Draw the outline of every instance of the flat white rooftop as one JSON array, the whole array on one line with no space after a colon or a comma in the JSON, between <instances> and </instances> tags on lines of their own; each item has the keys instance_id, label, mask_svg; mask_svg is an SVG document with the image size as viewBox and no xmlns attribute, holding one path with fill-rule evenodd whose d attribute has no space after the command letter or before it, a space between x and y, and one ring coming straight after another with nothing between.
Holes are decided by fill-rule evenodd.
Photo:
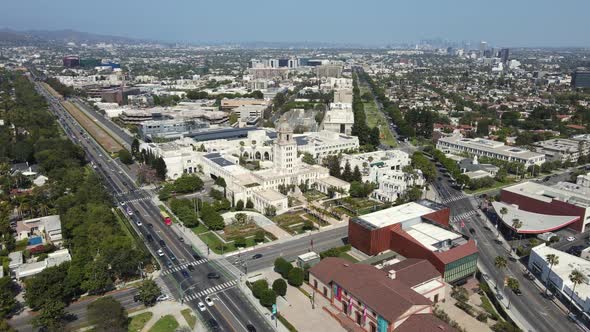
<instances>
[{"instance_id":1,"label":"flat white rooftop","mask_svg":"<svg viewBox=\"0 0 590 332\"><path fill-rule=\"evenodd\" d=\"M493 202L492 205L497 214L507 226L512 228L513 220L517 219L523 224L517 231L518 233L529 234L539 234L556 230L562 228L579 219L579 216L572 216L550 215L542 214L520 210L517 206L500 202ZM499 211L503 208L506 208L506 214L502 215Z\"/></svg>"},{"instance_id":2,"label":"flat white rooftop","mask_svg":"<svg viewBox=\"0 0 590 332\"><path fill-rule=\"evenodd\" d=\"M434 245L444 241L452 241L463 237L458 234L437 226L423 222L418 224L413 225L407 229L404 230L423 245L428 248L432 251L436 251L439 249Z\"/></svg>"},{"instance_id":3,"label":"flat white rooftop","mask_svg":"<svg viewBox=\"0 0 590 332\"><path fill-rule=\"evenodd\" d=\"M392 225L419 218L424 215L434 212L435 210L431 208L414 202L412 202L401 205L370 213L365 215L360 216L356 219L372 228L376 229Z\"/></svg>"},{"instance_id":4,"label":"flat white rooftop","mask_svg":"<svg viewBox=\"0 0 590 332\"><path fill-rule=\"evenodd\" d=\"M553 254L559 257L559 264L552 266L552 273L557 275L562 279L564 284L571 289L573 288L573 284L569 279L569 275L574 269L580 271L590 279L590 261L547 246L542 244L531 249L546 261L546 255ZM582 298L590 296L590 285L586 283L581 283L576 286L576 292L578 296Z\"/></svg>"},{"instance_id":5,"label":"flat white rooftop","mask_svg":"<svg viewBox=\"0 0 590 332\"><path fill-rule=\"evenodd\" d=\"M529 197L549 203L554 199L579 206L586 207L590 206L590 197L588 197L584 190L575 188L575 185L571 186L560 184L552 187L534 182L528 181L501 189L503 190Z\"/></svg>"}]
</instances>

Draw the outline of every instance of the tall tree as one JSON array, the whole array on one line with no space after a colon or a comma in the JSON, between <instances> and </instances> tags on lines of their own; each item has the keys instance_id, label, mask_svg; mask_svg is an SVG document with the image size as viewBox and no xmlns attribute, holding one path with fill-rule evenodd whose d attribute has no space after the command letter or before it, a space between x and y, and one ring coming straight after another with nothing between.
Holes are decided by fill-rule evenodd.
<instances>
[{"instance_id":1,"label":"tall tree","mask_svg":"<svg viewBox=\"0 0 590 332\"><path fill-rule=\"evenodd\" d=\"M344 168L344 169L341 176L343 180L348 181L350 182L352 179L352 174L351 167L349 161L346 161Z\"/></svg>"},{"instance_id":2,"label":"tall tree","mask_svg":"<svg viewBox=\"0 0 590 332\"><path fill-rule=\"evenodd\" d=\"M547 294L548 288L549 282L550 284L550 279L552 272L552 268L555 266L559 265L559 256L554 254L547 254L546 257L548 264L549 262L549 267L550 267L546 282L545 294Z\"/></svg>"},{"instance_id":3,"label":"tall tree","mask_svg":"<svg viewBox=\"0 0 590 332\"><path fill-rule=\"evenodd\" d=\"M507 261L505 257L501 256L497 256L494 261L494 263L495 267L500 271L499 281L498 279L496 286L497 289L498 284L504 285L503 284L503 279L504 275L503 271L507 268Z\"/></svg>"},{"instance_id":4,"label":"tall tree","mask_svg":"<svg viewBox=\"0 0 590 332\"><path fill-rule=\"evenodd\" d=\"M131 153L135 156L137 156L139 154L139 150L140 144L137 138L134 138L131 145Z\"/></svg>"},{"instance_id":5,"label":"tall tree","mask_svg":"<svg viewBox=\"0 0 590 332\"><path fill-rule=\"evenodd\" d=\"M65 307L64 303L58 300L53 299L45 303L41 309L38 316L34 318L32 323L34 327L42 327L50 331L62 331L64 326L65 312Z\"/></svg>"},{"instance_id":6,"label":"tall tree","mask_svg":"<svg viewBox=\"0 0 590 332\"><path fill-rule=\"evenodd\" d=\"M87 309L88 311L89 322L94 326L94 330L101 332L111 332L109 331L120 332L127 331L128 318L127 313L119 301L110 296L100 298L88 305Z\"/></svg>"},{"instance_id":7,"label":"tall tree","mask_svg":"<svg viewBox=\"0 0 590 332\"><path fill-rule=\"evenodd\" d=\"M154 162L154 167L156 171L157 176L162 180L164 180L166 179L167 169L166 164L162 157L158 157Z\"/></svg>"},{"instance_id":8,"label":"tall tree","mask_svg":"<svg viewBox=\"0 0 590 332\"><path fill-rule=\"evenodd\" d=\"M352 177L352 181L350 182L354 181L358 182L362 182L362 175L358 166L357 164L354 168L353 174Z\"/></svg>"},{"instance_id":9,"label":"tall tree","mask_svg":"<svg viewBox=\"0 0 590 332\"><path fill-rule=\"evenodd\" d=\"M147 306L151 306L156 303L157 297L161 295L161 291L156 282L151 279L147 279L140 284L138 294L140 299L142 303Z\"/></svg>"},{"instance_id":10,"label":"tall tree","mask_svg":"<svg viewBox=\"0 0 590 332\"><path fill-rule=\"evenodd\" d=\"M568 279L572 282L573 286L570 297L570 305L568 308L568 316L571 311L572 308L575 304L574 296L575 292L575 289L578 284L587 283L588 283L588 279L585 274L576 269L574 269L570 274Z\"/></svg>"}]
</instances>

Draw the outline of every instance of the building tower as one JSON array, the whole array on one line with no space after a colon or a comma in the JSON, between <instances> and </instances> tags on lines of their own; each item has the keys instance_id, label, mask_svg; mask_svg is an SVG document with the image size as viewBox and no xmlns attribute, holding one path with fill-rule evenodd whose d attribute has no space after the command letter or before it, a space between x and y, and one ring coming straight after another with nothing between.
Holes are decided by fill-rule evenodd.
<instances>
[{"instance_id":1,"label":"building tower","mask_svg":"<svg viewBox=\"0 0 590 332\"><path fill-rule=\"evenodd\" d=\"M296 142L293 138L293 131L290 127L287 122L281 122L277 129L277 135L278 135L273 148L273 158L275 170L281 173L286 173L291 174L297 166L297 146Z\"/></svg>"}]
</instances>

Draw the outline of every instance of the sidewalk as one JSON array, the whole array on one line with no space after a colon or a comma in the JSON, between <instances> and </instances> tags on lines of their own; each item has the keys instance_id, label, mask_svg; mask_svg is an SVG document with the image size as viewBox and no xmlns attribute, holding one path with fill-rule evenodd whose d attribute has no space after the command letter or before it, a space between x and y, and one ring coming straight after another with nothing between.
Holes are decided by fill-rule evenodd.
<instances>
[{"instance_id":1,"label":"sidewalk","mask_svg":"<svg viewBox=\"0 0 590 332\"><path fill-rule=\"evenodd\" d=\"M146 323L141 332L146 332L160 319L164 316L168 315L172 315L176 320L179 324L179 326L189 326L189 324L181 313L182 310L186 309L190 309L190 307L171 301L167 301L163 302L158 302L155 306L140 310L132 313L129 317L135 316L145 312L152 312L153 314L152 318ZM197 315L193 313L196 318L196 322L195 326L194 331L201 331L205 330L205 328L200 320ZM192 308L191 311L192 314Z\"/></svg>"}]
</instances>

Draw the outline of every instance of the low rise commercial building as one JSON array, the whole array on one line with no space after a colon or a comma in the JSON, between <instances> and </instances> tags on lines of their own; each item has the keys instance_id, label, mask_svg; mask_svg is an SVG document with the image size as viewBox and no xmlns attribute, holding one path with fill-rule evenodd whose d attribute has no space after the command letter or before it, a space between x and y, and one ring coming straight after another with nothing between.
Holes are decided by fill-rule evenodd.
<instances>
[{"instance_id":1,"label":"low rise commercial building","mask_svg":"<svg viewBox=\"0 0 590 332\"><path fill-rule=\"evenodd\" d=\"M573 270L577 270L587 277L590 276L590 261L541 244L532 248L528 262L528 267L534 275L548 285L549 289L563 300L570 303L574 313L585 322L590 321L590 286L587 282L575 285L575 293L573 284L569 277ZM547 255L555 255L559 260L559 264L555 264L551 265L547 260Z\"/></svg>"},{"instance_id":2,"label":"low rise commercial building","mask_svg":"<svg viewBox=\"0 0 590 332\"><path fill-rule=\"evenodd\" d=\"M452 153L457 154L466 153L472 156L485 157L496 159L509 162L516 162L524 164L527 167L534 165L541 166L546 160L545 155L541 153L533 152L524 148L508 146L501 142L480 138L466 138L459 136L451 136L449 137L441 137L437 143L437 149L447 153Z\"/></svg>"},{"instance_id":3,"label":"low rise commercial building","mask_svg":"<svg viewBox=\"0 0 590 332\"><path fill-rule=\"evenodd\" d=\"M325 130L350 135L354 124L354 114L352 108L352 104L346 103L331 103L330 108L325 114L322 123L321 127Z\"/></svg>"},{"instance_id":4,"label":"low rise commercial building","mask_svg":"<svg viewBox=\"0 0 590 332\"><path fill-rule=\"evenodd\" d=\"M139 125L139 131L141 138L145 141L151 141L156 138L171 139L175 139L189 136L204 129L209 128L209 124L198 120L181 120L152 120L141 122Z\"/></svg>"},{"instance_id":5,"label":"low rise commercial building","mask_svg":"<svg viewBox=\"0 0 590 332\"><path fill-rule=\"evenodd\" d=\"M579 139L565 139L558 138L549 140L534 142L533 145L536 152L543 153L548 161L570 162L577 163L579 156L587 156L590 152L590 141Z\"/></svg>"},{"instance_id":6,"label":"low rise commercial building","mask_svg":"<svg viewBox=\"0 0 590 332\"><path fill-rule=\"evenodd\" d=\"M349 222L348 240L352 246L368 255L374 255L387 250L392 250L408 258L415 258L426 259L443 275L446 282L452 283L472 277L476 271L477 267L478 250L474 240L454 232L449 226L450 209L443 205L427 200L420 200L352 218Z\"/></svg>"},{"instance_id":7,"label":"low rise commercial building","mask_svg":"<svg viewBox=\"0 0 590 332\"><path fill-rule=\"evenodd\" d=\"M221 110L228 111L232 110L240 106L251 105L262 106L267 107L269 102L263 99L247 98L233 98L235 99L223 98L220 105Z\"/></svg>"},{"instance_id":8,"label":"low rise commercial building","mask_svg":"<svg viewBox=\"0 0 590 332\"><path fill-rule=\"evenodd\" d=\"M564 220L556 220L554 224L547 225L546 229L539 228L539 232L555 230L566 227L573 229L580 232L584 231L590 222L590 189L578 186L572 183L561 182L553 186L528 181L511 186L503 188L500 193L500 201L513 206L523 211L536 213L541 215L575 217L575 221L568 217Z\"/></svg>"},{"instance_id":9,"label":"low rise commercial building","mask_svg":"<svg viewBox=\"0 0 590 332\"><path fill-rule=\"evenodd\" d=\"M407 269L401 264L384 271L367 264L353 264L341 258L328 257L309 269L309 282L314 291L328 299L332 307L339 311L338 319L346 320L347 325L351 323L358 329L371 332L410 331L455 331L452 327L441 321L432 314L432 307L433 301L428 298L428 292L437 289L444 289L445 283L441 280L440 273L430 265L430 267L410 261L409 265L414 265L413 271L424 274L419 275Z\"/></svg>"}]
</instances>

